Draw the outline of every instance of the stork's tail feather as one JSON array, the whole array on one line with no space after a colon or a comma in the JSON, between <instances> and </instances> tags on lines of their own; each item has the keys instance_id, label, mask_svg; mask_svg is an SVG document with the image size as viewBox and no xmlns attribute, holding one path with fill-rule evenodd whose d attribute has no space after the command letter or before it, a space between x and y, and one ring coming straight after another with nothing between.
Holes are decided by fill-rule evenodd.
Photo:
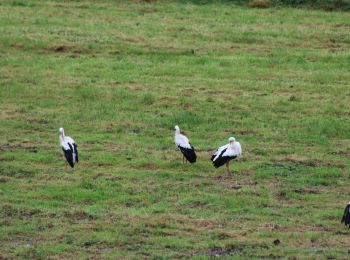
<instances>
[{"instance_id":1,"label":"stork's tail feather","mask_svg":"<svg viewBox=\"0 0 350 260\"><path fill-rule=\"evenodd\" d=\"M79 161L78 154L78 148L77 144L74 143L73 145L74 147L75 157L75 161L78 162Z\"/></svg>"},{"instance_id":2,"label":"stork's tail feather","mask_svg":"<svg viewBox=\"0 0 350 260\"><path fill-rule=\"evenodd\" d=\"M226 160L226 157L220 157L218 158L214 161L213 162L214 167L217 168L218 168L226 163L228 160Z\"/></svg>"},{"instance_id":3,"label":"stork's tail feather","mask_svg":"<svg viewBox=\"0 0 350 260\"><path fill-rule=\"evenodd\" d=\"M184 148L179 146L180 149L182 153L185 157L190 163L195 163L197 158L196 154L194 149Z\"/></svg>"},{"instance_id":4,"label":"stork's tail feather","mask_svg":"<svg viewBox=\"0 0 350 260\"><path fill-rule=\"evenodd\" d=\"M63 151L66 159L69 164L72 168L74 168L73 153L72 149L70 149L66 150L62 148ZM70 143L69 146L71 147Z\"/></svg>"},{"instance_id":5,"label":"stork's tail feather","mask_svg":"<svg viewBox=\"0 0 350 260\"><path fill-rule=\"evenodd\" d=\"M225 157L221 156L219 157L214 161L213 162L214 167L217 168L221 167L222 166L226 163L233 159L234 159L238 156L229 156L231 157L223 156Z\"/></svg>"},{"instance_id":6,"label":"stork's tail feather","mask_svg":"<svg viewBox=\"0 0 350 260\"><path fill-rule=\"evenodd\" d=\"M341 223L343 223L350 228L350 204L348 204L344 210L344 213L342 218Z\"/></svg>"},{"instance_id":7,"label":"stork's tail feather","mask_svg":"<svg viewBox=\"0 0 350 260\"><path fill-rule=\"evenodd\" d=\"M346 214L348 215L344 215L342 218L341 223L344 223L344 225L349 226L350 229L350 215Z\"/></svg>"}]
</instances>

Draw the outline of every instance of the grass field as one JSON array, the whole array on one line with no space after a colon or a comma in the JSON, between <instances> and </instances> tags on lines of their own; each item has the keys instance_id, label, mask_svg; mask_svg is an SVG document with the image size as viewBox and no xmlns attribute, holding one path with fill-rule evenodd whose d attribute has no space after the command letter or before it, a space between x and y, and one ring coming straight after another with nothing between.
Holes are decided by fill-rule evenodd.
<instances>
[{"instance_id":1,"label":"grass field","mask_svg":"<svg viewBox=\"0 0 350 260\"><path fill-rule=\"evenodd\" d=\"M0 258L70 259L211 258L217 256L237 258L283 258L296 259L349 258L350 231L339 223L343 209L349 200L350 114L350 13L305 9L280 8L257 9L221 1L198 4L194 1L161 1L148 3L136 1L61 1L1 0L0 8ZM214 169L208 159L217 147L226 143L231 134L242 144L244 156L232 163L233 175L228 177L223 168ZM181 155L173 143L174 124L179 124L198 151L198 162L193 165L181 165ZM61 125L77 142L80 149L80 161L74 171L67 166L58 142L58 129ZM277 239L281 241L279 245L272 243Z\"/></svg>"}]
</instances>

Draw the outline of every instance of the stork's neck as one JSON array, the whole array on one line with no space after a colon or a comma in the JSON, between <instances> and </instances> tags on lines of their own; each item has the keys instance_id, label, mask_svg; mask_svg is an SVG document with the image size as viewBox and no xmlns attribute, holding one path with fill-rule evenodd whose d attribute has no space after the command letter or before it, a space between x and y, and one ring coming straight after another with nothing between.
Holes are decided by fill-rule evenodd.
<instances>
[{"instance_id":1,"label":"stork's neck","mask_svg":"<svg viewBox=\"0 0 350 260\"><path fill-rule=\"evenodd\" d=\"M63 131L61 134L60 132L60 140L63 141L64 141L65 137L65 135Z\"/></svg>"},{"instance_id":2,"label":"stork's neck","mask_svg":"<svg viewBox=\"0 0 350 260\"><path fill-rule=\"evenodd\" d=\"M180 134L180 130L178 129L175 130L175 135L179 135Z\"/></svg>"}]
</instances>

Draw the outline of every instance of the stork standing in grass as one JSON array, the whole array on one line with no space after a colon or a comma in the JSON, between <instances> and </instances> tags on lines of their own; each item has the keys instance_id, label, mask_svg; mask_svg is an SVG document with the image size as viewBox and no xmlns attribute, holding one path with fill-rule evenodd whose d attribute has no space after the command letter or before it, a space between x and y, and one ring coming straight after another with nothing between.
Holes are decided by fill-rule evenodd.
<instances>
[{"instance_id":1,"label":"stork standing in grass","mask_svg":"<svg viewBox=\"0 0 350 260\"><path fill-rule=\"evenodd\" d=\"M350 229L350 202L349 202L346 207L345 207L343 216L341 222L342 223L346 224L345 225L345 226L349 226Z\"/></svg>"},{"instance_id":2,"label":"stork standing in grass","mask_svg":"<svg viewBox=\"0 0 350 260\"><path fill-rule=\"evenodd\" d=\"M240 143L236 141L234 137L230 137L229 140L229 144L227 144L218 148L216 152L212 155L211 160L213 163L214 167L218 168L219 167L225 164L226 164L226 168L229 175L231 173L230 170L229 165L230 161L236 158L242 154L242 151Z\"/></svg>"},{"instance_id":3,"label":"stork standing in grass","mask_svg":"<svg viewBox=\"0 0 350 260\"><path fill-rule=\"evenodd\" d=\"M60 145L64 153L66 159L69 164L73 169L75 164L76 163L78 162L78 152L77 145L74 140L70 137L69 136L65 136L63 128L59 128L60 135L59 136L60 141Z\"/></svg>"},{"instance_id":4,"label":"stork standing in grass","mask_svg":"<svg viewBox=\"0 0 350 260\"><path fill-rule=\"evenodd\" d=\"M178 125L176 125L175 128L175 143L176 145L180 150L183 155L183 163L185 163L187 159L190 163L192 163L196 162L197 157L194 148L189 141L189 140L185 135L180 133L180 129Z\"/></svg>"}]
</instances>

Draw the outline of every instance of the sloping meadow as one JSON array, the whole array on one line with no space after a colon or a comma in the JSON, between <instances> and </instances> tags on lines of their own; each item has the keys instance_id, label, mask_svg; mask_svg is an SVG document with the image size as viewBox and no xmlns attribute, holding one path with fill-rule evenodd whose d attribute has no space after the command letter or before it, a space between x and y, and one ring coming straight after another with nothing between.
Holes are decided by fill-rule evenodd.
<instances>
[{"instance_id":1,"label":"sloping meadow","mask_svg":"<svg viewBox=\"0 0 350 260\"><path fill-rule=\"evenodd\" d=\"M0 6L0 258L156 258L209 258L217 256L251 258L316 258L320 257L347 258L350 232L340 222L343 208L350 199L349 188L350 124L349 113L350 89L349 13L283 8L256 9L221 1L198 5L196 1L37 1L3 0ZM209 159L217 147L226 143L231 135L243 144L243 156L232 163L233 174L229 177L223 169L213 169ZM198 160L195 165L182 165L182 159L173 142L174 124L184 129L197 150ZM58 129L61 125L80 147L80 161L74 171L67 166L58 143Z\"/></svg>"}]
</instances>

